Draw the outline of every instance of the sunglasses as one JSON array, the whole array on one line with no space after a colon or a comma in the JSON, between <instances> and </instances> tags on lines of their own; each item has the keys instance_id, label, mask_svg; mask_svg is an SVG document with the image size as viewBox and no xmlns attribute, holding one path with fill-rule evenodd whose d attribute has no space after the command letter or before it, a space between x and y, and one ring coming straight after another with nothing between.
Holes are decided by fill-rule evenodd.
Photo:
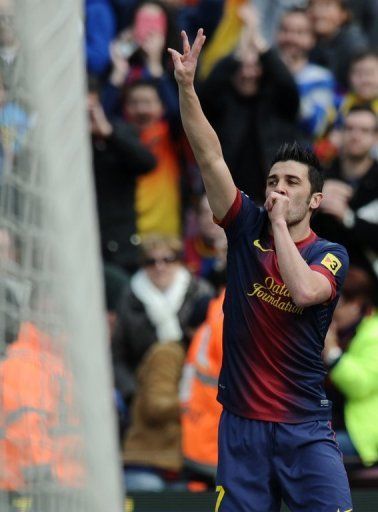
<instances>
[{"instance_id":1,"label":"sunglasses","mask_svg":"<svg viewBox=\"0 0 378 512\"><path fill-rule=\"evenodd\" d=\"M144 262L144 266L148 267L151 266L155 266L158 264L164 263L165 264L169 264L173 263L177 261L177 256L173 255L169 256L160 258L146 258Z\"/></svg>"}]
</instances>

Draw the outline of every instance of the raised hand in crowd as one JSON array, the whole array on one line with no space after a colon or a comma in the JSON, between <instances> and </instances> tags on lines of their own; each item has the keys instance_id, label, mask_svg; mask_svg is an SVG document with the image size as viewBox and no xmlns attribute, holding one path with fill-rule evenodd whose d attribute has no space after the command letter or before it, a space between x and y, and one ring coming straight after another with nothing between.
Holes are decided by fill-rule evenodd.
<instances>
[{"instance_id":1,"label":"raised hand in crowd","mask_svg":"<svg viewBox=\"0 0 378 512\"><path fill-rule=\"evenodd\" d=\"M241 60L249 56L249 52L252 50L261 53L265 52L268 48L268 44L262 33L261 18L258 9L251 4L244 4L238 9L238 14L243 23L243 28L241 34L239 43L236 52L236 57Z\"/></svg>"},{"instance_id":2,"label":"raised hand in crowd","mask_svg":"<svg viewBox=\"0 0 378 512\"><path fill-rule=\"evenodd\" d=\"M339 180L334 179L330 179L325 182L323 189L323 198L319 209L324 213L331 215L341 222L343 221L349 209L348 204L353 194L353 190L351 186Z\"/></svg>"},{"instance_id":3,"label":"raised hand in crowd","mask_svg":"<svg viewBox=\"0 0 378 512\"><path fill-rule=\"evenodd\" d=\"M112 70L109 79L111 84L118 88L123 85L130 70L129 57L136 51L137 47L132 38L131 30L126 30L120 34L119 38L112 42L110 46L110 53L112 65Z\"/></svg>"},{"instance_id":4,"label":"raised hand in crowd","mask_svg":"<svg viewBox=\"0 0 378 512\"><path fill-rule=\"evenodd\" d=\"M113 132L113 128L111 124L108 120L99 99L96 95L88 95L88 111L90 127L91 134L94 136L106 138L110 136Z\"/></svg>"}]
</instances>

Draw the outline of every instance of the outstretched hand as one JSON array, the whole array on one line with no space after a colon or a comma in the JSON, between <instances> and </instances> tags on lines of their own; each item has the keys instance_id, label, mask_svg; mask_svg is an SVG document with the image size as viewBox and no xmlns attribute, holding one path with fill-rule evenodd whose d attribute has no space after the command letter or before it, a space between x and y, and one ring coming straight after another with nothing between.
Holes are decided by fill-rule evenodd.
<instances>
[{"instance_id":1,"label":"outstretched hand","mask_svg":"<svg viewBox=\"0 0 378 512\"><path fill-rule=\"evenodd\" d=\"M168 47L168 52L171 54L175 70L175 78L179 85L184 86L193 85L198 58L206 38L207 37L203 34L203 30L201 27L197 33L195 40L191 48L189 42L186 32L182 30L181 35L183 43L183 54L181 54L176 50Z\"/></svg>"}]
</instances>

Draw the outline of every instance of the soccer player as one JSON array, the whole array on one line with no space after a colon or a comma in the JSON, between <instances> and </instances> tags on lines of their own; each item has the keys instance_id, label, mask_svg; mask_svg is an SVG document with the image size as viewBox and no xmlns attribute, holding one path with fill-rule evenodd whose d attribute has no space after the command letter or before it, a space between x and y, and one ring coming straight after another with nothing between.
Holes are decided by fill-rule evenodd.
<instances>
[{"instance_id":1,"label":"soccer player","mask_svg":"<svg viewBox=\"0 0 378 512\"><path fill-rule=\"evenodd\" d=\"M191 48L186 33L182 31L183 53L170 49L179 88L180 104L183 125L201 170L210 205L215 217L225 230L228 240L227 290L224 305L223 360L219 381L218 399L224 407L219 428L219 455L217 481L218 498L216 512L278 512L282 498L293 512L350 512L352 508L349 486L339 450L329 423L331 407L323 388L324 370L321 358L324 340L348 265L348 255L343 247L320 238L310 229L310 218L321 202L322 177L316 157L296 145L284 145L276 157L268 175L264 208L258 208L250 198L237 189L223 158L219 140L203 113L193 85L196 64L205 38L201 28Z\"/></svg>"}]
</instances>

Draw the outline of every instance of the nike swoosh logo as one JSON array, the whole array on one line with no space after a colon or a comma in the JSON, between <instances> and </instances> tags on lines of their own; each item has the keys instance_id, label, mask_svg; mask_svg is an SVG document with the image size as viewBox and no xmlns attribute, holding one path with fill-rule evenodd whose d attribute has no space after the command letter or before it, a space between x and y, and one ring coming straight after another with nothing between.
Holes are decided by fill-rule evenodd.
<instances>
[{"instance_id":1,"label":"nike swoosh logo","mask_svg":"<svg viewBox=\"0 0 378 512\"><path fill-rule=\"evenodd\" d=\"M255 239L257 240L254 240L253 245L259 249L263 252L274 252L274 250L269 248L267 249L266 249L262 247L259 239Z\"/></svg>"}]
</instances>

